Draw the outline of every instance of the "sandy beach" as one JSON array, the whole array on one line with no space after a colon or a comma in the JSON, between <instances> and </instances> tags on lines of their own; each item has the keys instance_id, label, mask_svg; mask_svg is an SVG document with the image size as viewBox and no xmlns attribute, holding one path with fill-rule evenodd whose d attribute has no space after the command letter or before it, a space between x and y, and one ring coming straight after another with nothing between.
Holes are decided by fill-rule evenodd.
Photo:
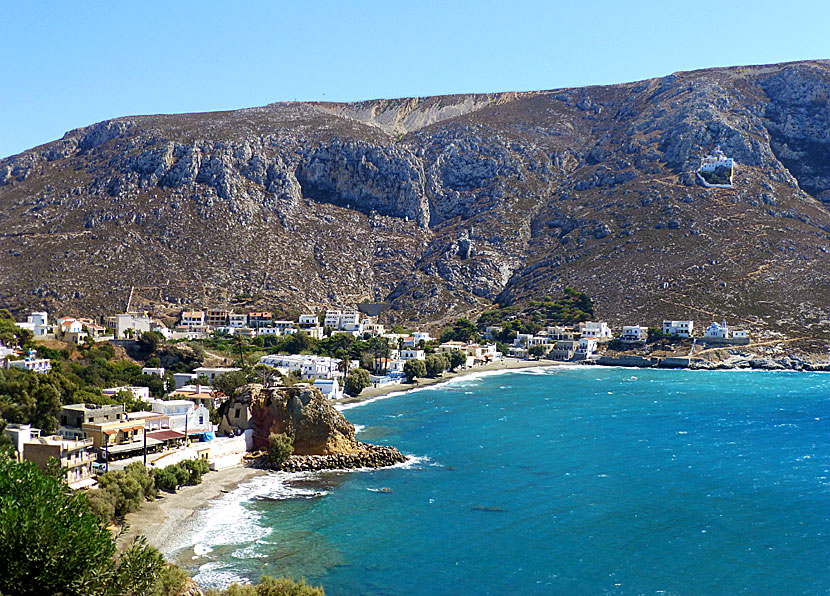
<instances>
[{"instance_id":1,"label":"sandy beach","mask_svg":"<svg viewBox=\"0 0 830 596\"><path fill-rule=\"evenodd\" d=\"M239 466L216 471L211 471L203 476L201 484L194 486L186 486L174 494L162 492L161 497L151 502L144 503L139 511L126 515L127 530L119 537L118 545L122 548L127 545L137 536L142 534L147 538L149 543L164 552L173 538L189 518L210 501L222 495L224 491L230 491L249 479L268 472L261 470Z\"/></svg>"},{"instance_id":2,"label":"sandy beach","mask_svg":"<svg viewBox=\"0 0 830 596\"><path fill-rule=\"evenodd\" d=\"M547 360L534 361L511 358L504 359L485 365L459 370L453 373L445 372L440 377L417 379L415 383L390 384L380 387L370 387L366 389L357 397L347 397L333 402L339 405L356 404L395 392L402 392L410 390L444 383L453 379L489 371L496 371L516 369L547 367L565 365L573 365L573 362L562 362Z\"/></svg>"}]
</instances>

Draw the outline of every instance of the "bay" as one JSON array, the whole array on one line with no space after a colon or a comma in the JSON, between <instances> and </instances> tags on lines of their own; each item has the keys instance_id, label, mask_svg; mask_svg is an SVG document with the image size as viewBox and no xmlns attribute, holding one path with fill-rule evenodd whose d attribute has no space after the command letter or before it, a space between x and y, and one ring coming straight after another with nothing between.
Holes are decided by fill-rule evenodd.
<instances>
[{"instance_id":1,"label":"bay","mask_svg":"<svg viewBox=\"0 0 830 596\"><path fill-rule=\"evenodd\" d=\"M407 464L384 470L291 475L279 473L258 477L212 503L182 535L179 545L167 555L183 565L203 586L221 586L233 581L256 581L262 574L300 576L325 587L327 595L400 594L829 594L830 578L826 563L830 550L830 374L741 371L678 371L588 367L556 367L466 377L351 408L343 413L358 426L361 441L395 445L413 458Z\"/></svg>"}]
</instances>

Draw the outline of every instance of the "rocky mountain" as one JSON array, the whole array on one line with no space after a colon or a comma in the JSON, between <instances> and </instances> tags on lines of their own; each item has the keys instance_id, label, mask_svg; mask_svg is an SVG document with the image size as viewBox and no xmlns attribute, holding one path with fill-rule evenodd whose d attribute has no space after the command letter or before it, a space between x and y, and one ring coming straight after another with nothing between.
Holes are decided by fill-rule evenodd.
<instances>
[{"instance_id":1,"label":"rocky mountain","mask_svg":"<svg viewBox=\"0 0 830 596\"><path fill-rule=\"evenodd\" d=\"M830 61L700 70L626 84L532 92L380 100L355 103L282 103L232 112L124 117L69 132L61 139L0 161L0 305L19 311L34 307L80 314L142 306L164 312L185 304L226 305L239 294L253 296L251 304L309 308L366 301L391 301L388 320L439 323L499 304L520 304L574 287L593 296L599 316L613 323L653 323L663 318L723 319L794 336L830 332ZM733 189L702 188L694 175L702 157L718 146L736 161Z\"/></svg>"}]
</instances>

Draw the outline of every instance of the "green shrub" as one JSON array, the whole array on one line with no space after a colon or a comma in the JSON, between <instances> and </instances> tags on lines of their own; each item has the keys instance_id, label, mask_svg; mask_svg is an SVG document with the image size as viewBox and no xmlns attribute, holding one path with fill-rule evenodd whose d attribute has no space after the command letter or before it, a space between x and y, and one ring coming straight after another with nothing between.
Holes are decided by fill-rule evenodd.
<instances>
[{"instance_id":1,"label":"green shrub","mask_svg":"<svg viewBox=\"0 0 830 596\"><path fill-rule=\"evenodd\" d=\"M411 382L418 378L423 378L427 376L427 369L424 361L413 359L407 361L404 365L404 373L408 382Z\"/></svg>"},{"instance_id":2,"label":"green shrub","mask_svg":"<svg viewBox=\"0 0 830 596\"><path fill-rule=\"evenodd\" d=\"M273 433L269 437L269 445L267 458L269 465L276 468L280 467L293 453L293 439L284 433L277 434Z\"/></svg>"},{"instance_id":3,"label":"green shrub","mask_svg":"<svg viewBox=\"0 0 830 596\"><path fill-rule=\"evenodd\" d=\"M369 372L362 368L358 368L349 373L344 382L344 390L347 395L354 397L360 394L365 388L369 386L371 382Z\"/></svg>"},{"instance_id":4,"label":"green shrub","mask_svg":"<svg viewBox=\"0 0 830 596\"><path fill-rule=\"evenodd\" d=\"M449 366L449 360L442 354L435 353L427 355L424 361L427 376L431 378L435 378L444 372Z\"/></svg>"},{"instance_id":5,"label":"green shrub","mask_svg":"<svg viewBox=\"0 0 830 596\"><path fill-rule=\"evenodd\" d=\"M278 578L264 576L261 583L257 585L244 585L234 584L222 591L209 591L206 596L325 596L324 588L307 585L302 577L298 582L284 577Z\"/></svg>"},{"instance_id":6,"label":"green shrub","mask_svg":"<svg viewBox=\"0 0 830 596\"><path fill-rule=\"evenodd\" d=\"M149 596L163 565L162 556L142 538L138 539L115 561L115 544L111 534L90 511L86 493L71 491L63 482L61 469L53 465L43 472L29 462L19 463L0 453L0 593L8 595L37 596L50 594L97 596Z\"/></svg>"}]
</instances>

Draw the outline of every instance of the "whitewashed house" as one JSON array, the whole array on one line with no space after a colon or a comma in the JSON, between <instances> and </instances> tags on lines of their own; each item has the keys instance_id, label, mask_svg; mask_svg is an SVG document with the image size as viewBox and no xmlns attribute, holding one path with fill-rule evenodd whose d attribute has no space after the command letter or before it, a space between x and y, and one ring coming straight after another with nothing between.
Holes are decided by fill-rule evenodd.
<instances>
[{"instance_id":1,"label":"whitewashed house","mask_svg":"<svg viewBox=\"0 0 830 596\"><path fill-rule=\"evenodd\" d=\"M319 323L319 319L317 315L313 314L301 314L298 320L299 327L317 327Z\"/></svg>"},{"instance_id":2,"label":"whitewashed house","mask_svg":"<svg viewBox=\"0 0 830 596\"><path fill-rule=\"evenodd\" d=\"M16 325L21 328L31 331L35 337L39 337L47 335L51 331L48 324L48 313L44 311L36 311L27 316L27 322L17 322Z\"/></svg>"},{"instance_id":3,"label":"whitewashed house","mask_svg":"<svg viewBox=\"0 0 830 596\"><path fill-rule=\"evenodd\" d=\"M629 325L627 326L623 326L621 335L619 339L625 342L643 342L647 340L648 336L648 328L643 326L634 325L634 326Z\"/></svg>"},{"instance_id":4,"label":"whitewashed house","mask_svg":"<svg viewBox=\"0 0 830 596\"><path fill-rule=\"evenodd\" d=\"M343 393L336 379L316 379L313 384L314 387L320 390L323 395L328 399L339 399L343 397Z\"/></svg>"},{"instance_id":5,"label":"whitewashed house","mask_svg":"<svg viewBox=\"0 0 830 596\"><path fill-rule=\"evenodd\" d=\"M425 350L414 349L404 349L400 350L399 358L404 361L413 360L425 360Z\"/></svg>"},{"instance_id":6,"label":"whitewashed house","mask_svg":"<svg viewBox=\"0 0 830 596\"><path fill-rule=\"evenodd\" d=\"M203 405L197 405L187 400L164 400L152 399L150 403L152 411L168 417L170 421L170 430L187 431L187 435L213 431L213 427L210 421L210 411Z\"/></svg>"},{"instance_id":7,"label":"whitewashed house","mask_svg":"<svg viewBox=\"0 0 830 596\"><path fill-rule=\"evenodd\" d=\"M205 325L205 315L204 311L183 311L181 318L181 325L188 327L201 327Z\"/></svg>"},{"instance_id":8,"label":"whitewashed house","mask_svg":"<svg viewBox=\"0 0 830 596\"><path fill-rule=\"evenodd\" d=\"M671 335L681 337L691 337L693 330L693 321L689 320L663 320L662 333L665 335Z\"/></svg>"},{"instance_id":9,"label":"whitewashed house","mask_svg":"<svg viewBox=\"0 0 830 596\"><path fill-rule=\"evenodd\" d=\"M149 387L131 386L121 386L119 387L107 388L102 390L102 395L113 397L122 392L126 392L133 395L134 399L145 402L149 402L150 398Z\"/></svg>"},{"instance_id":10,"label":"whitewashed house","mask_svg":"<svg viewBox=\"0 0 830 596\"><path fill-rule=\"evenodd\" d=\"M142 367L142 374L151 375L155 375L163 378L165 373L165 367Z\"/></svg>"},{"instance_id":11,"label":"whitewashed house","mask_svg":"<svg viewBox=\"0 0 830 596\"><path fill-rule=\"evenodd\" d=\"M198 367L193 370L193 372L197 377L203 375L207 377L212 382L219 376L224 374L241 370L240 368L232 367Z\"/></svg>"},{"instance_id":12,"label":"whitewashed house","mask_svg":"<svg viewBox=\"0 0 830 596\"><path fill-rule=\"evenodd\" d=\"M7 368L16 368L39 373L47 373L52 370L51 360L46 358L36 358L31 355L21 360L11 360L7 361Z\"/></svg>"},{"instance_id":13,"label":"whitewashed house","mask_svg":"<svg viewBox=\"0 0 830 596\"><path fill-rule=\"evenodd\" d=\"M597 349L598 342L596 338L590 337L581 337L576 347L575 354L576 356L583 359L588 359L593 356Z\"/></svg>"},{"instance_id":14,"label":"whitewashed house","mask_svg":"<svg viewBox=\"0 0 830 596\"><path fill-rule=\"evenodd\" d=\"M325 356L309 355L268 355L261 357L260 362L273 368L281 369L288 373L298 371L302 378L319 379L330 379L343 375L339 370L342 360Z\"/></svg>"},{"instance_id":15,"label":"whitewashed house","mask_svg":"<svg viewBox=\"0 0 830 596\"><path fill-rule=\"evenodd\" d=\"M613 334L607 322L599 322L587 321L582 329L581 337L591 337L596 338L600 341L605 341L613 339Z\"/></svg>"}]
</instances>

